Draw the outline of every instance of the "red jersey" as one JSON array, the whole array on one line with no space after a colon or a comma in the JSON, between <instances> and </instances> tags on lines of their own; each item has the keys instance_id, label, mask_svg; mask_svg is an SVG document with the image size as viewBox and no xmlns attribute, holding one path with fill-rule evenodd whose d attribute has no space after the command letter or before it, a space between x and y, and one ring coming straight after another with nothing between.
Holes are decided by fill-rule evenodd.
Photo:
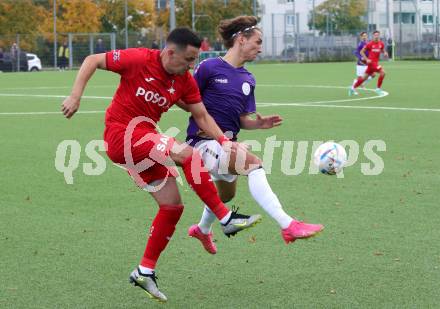
<instances>
[{"instance_id":1,"label":"red jersey","mask_svg":"<svg viewBox=\"0 0 440 309\"><path fill-rule=\"evenodd\" d=\"M123 50L114 50L106 53L106 69L115 72L121 75L120 83L111 103L106 112L105 124L115 123L126 125L134 118L140 116L148 117L156 123L160 120L162 113L166 112L172 105L181 100L188 104L193 104L201 102L201 98L197 84L191 74L187 72L183 75L173 75L166 72L162 65L159 50L151 50L144 48L135 48ZM144 121L143 124L148 125Z\"/></svg>"},{"instance_id":2,"label":"red jersey","mask_svg":"<svg viewBox=\"0 0 440 309\"><path fill-rule=\"evenodd\" d=\"M380 54L384 51L384 47L385 47L383 42L379 40L380 41L376 42L372 40L364 47L368 52L368 58L374 63L378 63L380 58Z\"/></svg>"}]
</instances>

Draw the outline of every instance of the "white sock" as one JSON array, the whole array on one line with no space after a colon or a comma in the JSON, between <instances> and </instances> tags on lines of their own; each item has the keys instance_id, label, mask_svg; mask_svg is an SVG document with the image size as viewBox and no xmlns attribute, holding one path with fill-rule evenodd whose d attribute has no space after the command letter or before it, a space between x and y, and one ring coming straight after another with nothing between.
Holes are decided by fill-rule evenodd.
<instances>
[{"instance_id":1,"label":"white sock","mask_svg":"<svg viewBox=\"0 0 440 309\"><path fill-rule=\"evenodd\" d=\"M249 173L248 177L248 181L249 189L253 197L258 204L262 207L264 211L272 217L280 226L283 229L287 228L290 224L292 222L293 218L286 214L283 209L277 197L273 192L267 180L265 172L263 168L259 168Z\"/></svg>"},{"instance_id":2,"label":"white sock","mask_svg":"<svg viewBox=\"0 0 440 309\"><path fill-rule=\"evenodd\" d=\"M221 224L226 224L231 216L232 212L233 211L229 211L227 215L225 216L220 220L219 220Z\"/></svg>"},{"instance_id":3,"label":"white sock","mask_svg":"<svg viewBox=\"0 0 440 309\"><path fill-rule=\"evenodd\" d=\"M212 228L212 224L215 222L216 218L216 217L212 211L205 205L203 213L199 223L198 224L198 225L200 229L203 234L209 234Z\"/></svg>"},{"instance_id":4,"label":"white sock","mask_svg":"<svg viewBox=\"0 0 440 309\"><path fill-rule=\"evenodd\" d=\"M154 269L153 269L139 265L139 269L141 273L141 274L145 275L152 274L154 271Z\"/></svg>"}]
</instances>

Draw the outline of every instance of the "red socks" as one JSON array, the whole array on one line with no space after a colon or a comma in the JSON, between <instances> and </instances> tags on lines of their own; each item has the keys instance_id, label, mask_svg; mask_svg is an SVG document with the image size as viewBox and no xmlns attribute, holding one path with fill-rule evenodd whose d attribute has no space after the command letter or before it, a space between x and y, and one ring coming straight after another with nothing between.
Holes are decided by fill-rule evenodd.
<instances>
[{"instance_id":1,"label":"red socks","mask_svg":"<svg viewBox=\"0 0 440 309\"><path fill-rule=\"evenodd\" d=\"M175 230L175 227L179 220L184 209L183 205L160 205L159 210L152 224L144 255L140 263L142 266L154 269L157 261L162 251L165 249Z\"/></svg>"},{"instance_id":2,"label":"red socks","mask_svg":"<svg viewBox=\"0 0 440 309\"><path fill-rule=\"evenodd\" d=\"M377 88L381 88L385 75L380 75L378 79L377 86Z\"/></svg>"},{"instance_id":3,"label":"red socks","mask_svg":"<svg viewBox=\"0 0 440 309\"><path fill-rule=\"evenodd\" d=\"M191 187L196 193L199 197L209 208L215 215L220 221L223 218L229 213L229 209L222 203L220 199L216 188L212 181L208 171L204 167L203 162L198 152L194 151L192 156L186 158L182 165L182 168L185 175L187 181Z\"/></svg>"},{"instance_id":4,"label":"red socks","mask_svg":"<svg viewBox=\"0 0 440 309\"><path fill-rule=\"evenodd\" d=\"M357 81L356 82L353 87L354 88L356 88L360 86L364 81L365 80L361 77L358 77Z\"/></svg>"}]
</instances>

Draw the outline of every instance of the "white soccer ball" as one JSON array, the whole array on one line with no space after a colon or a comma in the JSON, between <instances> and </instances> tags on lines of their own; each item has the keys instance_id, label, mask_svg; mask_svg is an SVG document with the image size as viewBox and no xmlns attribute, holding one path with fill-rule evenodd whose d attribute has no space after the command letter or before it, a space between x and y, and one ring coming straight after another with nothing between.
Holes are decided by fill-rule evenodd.
<instances>
[{"instance_id":1,"label":"white soccer ball","mask_svg":"<svg viewBox=\"0 0 440 309\"><path fill-rule=\"evenodd\" d=\"M334 175L340 172L346 163L347 161L347 154L344 148L340 144L333 142L327 142L320 145L316 150L314 154L314 162L318 167L320 172L324 174L330 175Z\"/></svg>"}]
</instances>

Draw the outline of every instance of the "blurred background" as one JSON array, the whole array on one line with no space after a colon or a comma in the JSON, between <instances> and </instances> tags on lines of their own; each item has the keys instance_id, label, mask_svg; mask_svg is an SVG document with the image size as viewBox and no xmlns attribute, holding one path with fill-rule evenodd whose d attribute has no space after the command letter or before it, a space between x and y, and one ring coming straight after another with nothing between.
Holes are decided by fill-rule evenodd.
<instances>
[{"instance_id":1,"label":"blurred background","mask_svg":"<svg viewBox=\"0 0 440 309\"><path fill-rule=\"evenodd\" d=\"M263 52L257 61L327 62L332 61L348 61L353 59L353 51L356 47L359 33L365 31L371 34L375 30L381 31L381 36L392 59L440 59L439 44L439 0L243 0L14 0L0 0L0 71L31 71L56 69L63 70L78 67L87 55L117 49L132 47L162 48L168 32L176 26L186 26L195 30L204 38L200 59L224 54L224 50L216 29L220 20L243 15L256 15L264 34Z\"/></svg>"}]
</instances>

